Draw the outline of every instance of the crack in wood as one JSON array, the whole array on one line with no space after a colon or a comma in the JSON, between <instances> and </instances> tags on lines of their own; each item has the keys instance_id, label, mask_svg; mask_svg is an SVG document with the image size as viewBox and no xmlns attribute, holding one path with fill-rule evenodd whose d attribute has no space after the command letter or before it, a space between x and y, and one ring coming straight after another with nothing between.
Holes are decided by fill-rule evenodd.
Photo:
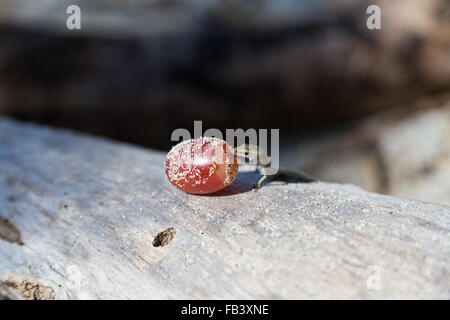
<instances>
[{"instance_id":1,"label":"crack in wood","mask_svg":"<svg viewBox=\"0 0 450 320\"><path fill-rule=\"evenodd\" d=\"M21 234L18 228L15 227L8 219L0 218L0 239L2 239L8 242L17 244L20 246L24 245L24 244L21 239Z\"/></svg>"},{"instance_id":2,"label":"crack in wood","mask_svg":"<svg viewBox=\"0 0 450 320\"><path fill-rule=\"evenodd\" d=\"M169 228L165 230L157 234L157 235L153 241L153 246L155 247L159 247L167 245L172 241L176 234L176 230L173 228Z\"/></svg>"}]
</instances>

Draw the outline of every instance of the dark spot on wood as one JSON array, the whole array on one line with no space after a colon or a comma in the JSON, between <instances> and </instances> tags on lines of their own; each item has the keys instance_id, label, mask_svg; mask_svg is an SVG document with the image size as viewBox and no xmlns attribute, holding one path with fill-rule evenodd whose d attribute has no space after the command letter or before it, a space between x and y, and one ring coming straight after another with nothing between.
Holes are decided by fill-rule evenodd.
<instances>
[{"instance_id":1,"label":"dark spot on wood","mask_svg":"<svg viewBox=\"0 0 450 320\"><path fill-rule=\"evenodd\" d=\"M0 281L0 288L12 289L17 292L19 292L24 299L29 300L55 300L55 294L53 288L48 286L43 285L37 281L33 280L23 279L20 283L12 280ZM12 298L16 298L14 295Z\"/></svg>"},{"instance_id":2,"label":"dark spot on wood","mask_svg":"<svg viewBox=\"0 0 450 320\"><path fill-rule=\"evenodd\" d=\"M432 172L436 170L436 164L427 164L425 165L420 169L420 173L424 175L428 175L432 173Z\"/></svg>"},{"instance_id":3,"label":"dark spot on wood","mask_svg":"<svg viewBox=\"0 0 450 320\"><path fill-rule=\"evenodd\" d=\"M0 239L7 241L11 243L15 243L21 246L24 244L21 240L21 234L19 230L10 222L6 219L2 218L0 218Z\"/></svg>"},{"instance_id":4,"label":"dark spot on wood","mask_svg":"<svg viewBox=\"0 0 450 320\"><path fill-rule=\"evenodd\" d=\"M157 234L153 241L153 246L155 247L159 247L164 246L170 243L175 236L176 234L176 232L174 228L169 228Z\"/></svg>"}]
</instances>

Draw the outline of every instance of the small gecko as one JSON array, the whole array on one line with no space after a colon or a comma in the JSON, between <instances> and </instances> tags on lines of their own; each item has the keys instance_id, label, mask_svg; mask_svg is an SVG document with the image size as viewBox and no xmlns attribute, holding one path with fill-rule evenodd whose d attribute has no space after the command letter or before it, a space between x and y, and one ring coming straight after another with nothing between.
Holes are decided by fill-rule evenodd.
<instances>
[{"instance_id":1,"label":"small gecko","mask_svg":"<svg viewBox=\"0 0 450 320\"><path fill-rule=\"evenodd\" d=\"M271 161L265 150L260 147L256 145L242 144L234 149L237 156L246 159L248 159L256 164L259 172L262 176L255 187L255 191L261 188L262 184L266 179L275 180L280 178L283 176L290 176L296 179L304 181L317 181L318 179L307 173L302 171L296 170L289 170L279 169L277 173L273 174L268 174L268 169L271 168Z\"/></svg>"}]
</instances>

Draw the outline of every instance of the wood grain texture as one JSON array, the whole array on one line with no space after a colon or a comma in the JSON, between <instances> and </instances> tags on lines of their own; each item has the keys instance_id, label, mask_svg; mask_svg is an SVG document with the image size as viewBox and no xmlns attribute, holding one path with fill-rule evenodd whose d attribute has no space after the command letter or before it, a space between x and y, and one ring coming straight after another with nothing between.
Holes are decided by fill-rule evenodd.
<instances>
[{"instance_id":1,"label":"wood grain texture","mask_svg":"<svg viewBox=\"0 0 450 320\"><path fill-rule=\"evenodd\" d=\"M450 208L370 193L353 186L323 183L295 183L271 182L256 193L250 190L259 177L252 172L243 171L227 190L215 196L198 196L186 194L172 187L166 179L163 168L165 154L102 139L13 121L3 118L0 122L0 218L6 219L20 231L23 246L0 240L0 280L21 282L25 278L53 288L56 299L102 299L257 298L388 298L449 298ZM164 248L151 245L157 234L173 226L177 235ZM380 269L381 287L370 289L371 273L376 268Z\"/></svg>"}]
</instances>

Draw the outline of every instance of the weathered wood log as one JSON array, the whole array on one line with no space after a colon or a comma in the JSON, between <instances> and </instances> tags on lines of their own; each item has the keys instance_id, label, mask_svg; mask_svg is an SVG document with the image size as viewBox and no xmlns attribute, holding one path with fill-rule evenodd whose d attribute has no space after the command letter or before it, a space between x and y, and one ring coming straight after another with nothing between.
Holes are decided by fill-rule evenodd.
<instances>
[{"instance_id":1,"label":"weathered wood log","mask_svg":"<svg viewBox=\"0 0 450 320\"><path fill-rule=\"evenodd\" d=\"M243 171L229 188L216 195L200 196L186 194L169 185L163 169L164 154L106 140L14 121L2 118L0 125L0 221L8 220L9 226L3 229L0 244L0 296L14 298L12 290L19 290L19 297L40 299L179 298L449 298L449 249L450 207L400 199L366 192L354 186L322 183L297 183L271 182L256 192L251 190L259 177L251 171Z\"/></svg>"}]
</instances>

